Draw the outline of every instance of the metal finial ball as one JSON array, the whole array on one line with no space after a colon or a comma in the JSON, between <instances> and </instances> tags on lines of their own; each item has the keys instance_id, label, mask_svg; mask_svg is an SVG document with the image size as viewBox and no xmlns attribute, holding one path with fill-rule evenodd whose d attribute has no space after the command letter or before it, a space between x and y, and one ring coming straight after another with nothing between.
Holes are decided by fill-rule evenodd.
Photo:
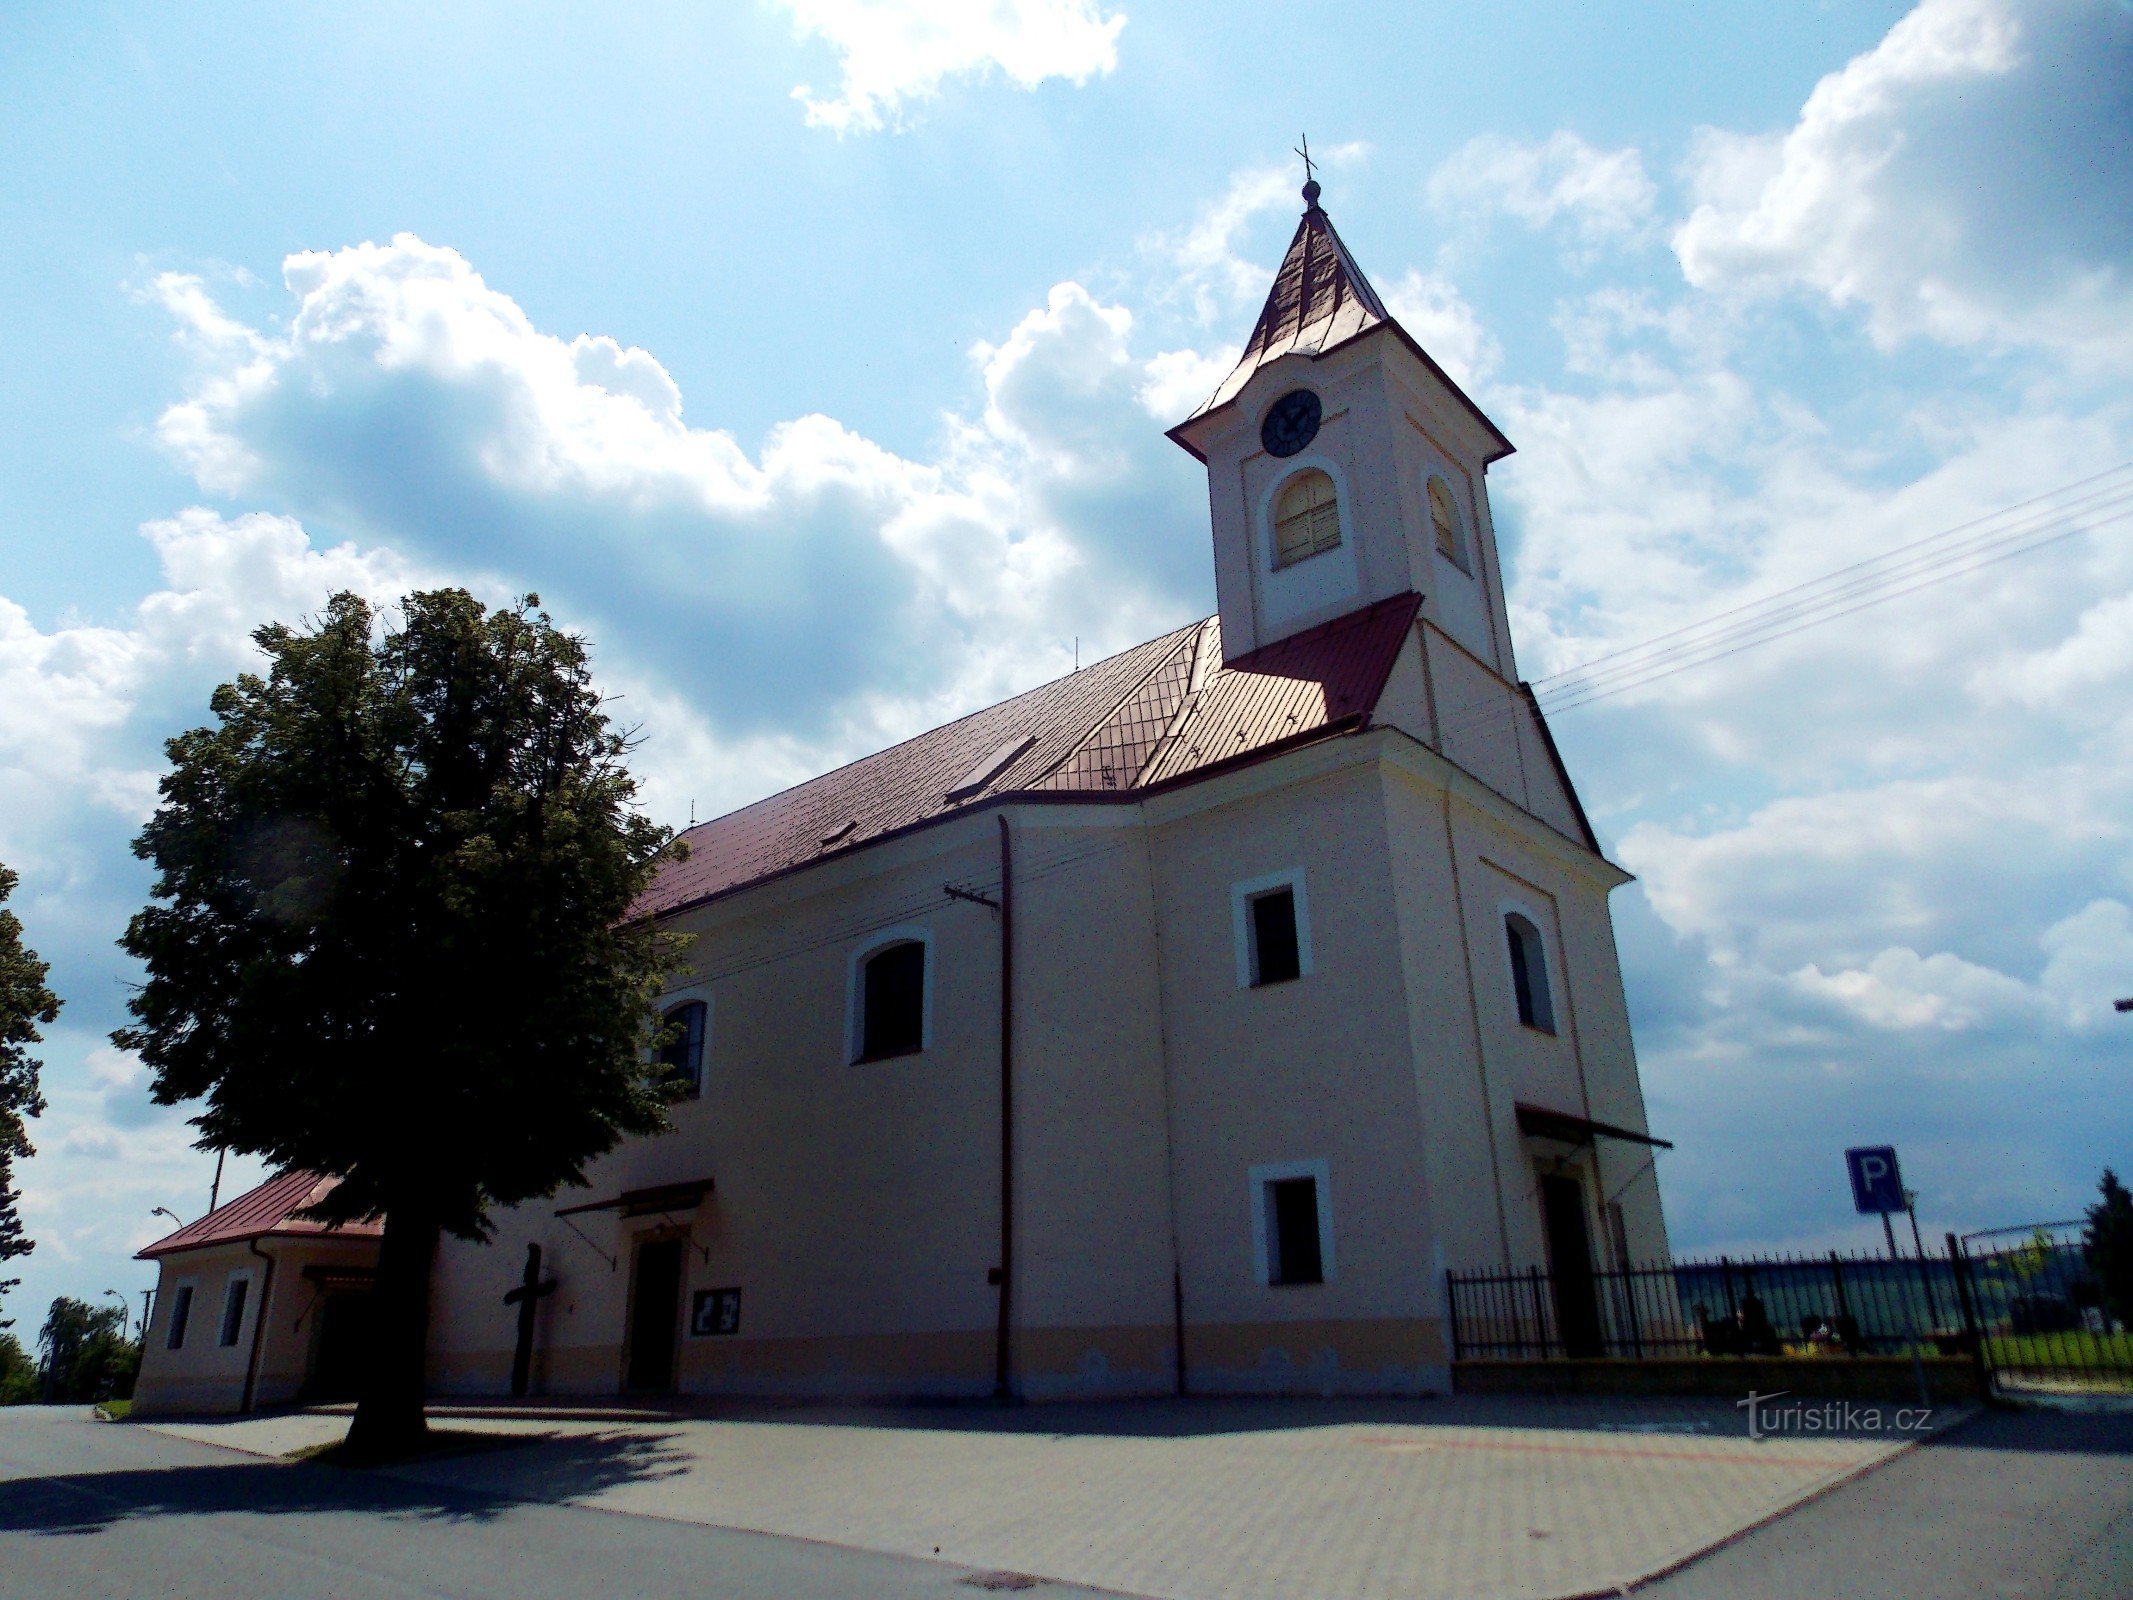
<instances>
[{"instance_id":1,"label":"metal finial ball","mask_svg":"<svg viewBox=\"0 0 2133 1600\"><path fill-rule=\"evenodd\" d=\"M1302 190L1302 196L1309 207L1316 208L1320 197L1321 187L1315 179L1307 180Z\"/></svg>"}]
</instances>

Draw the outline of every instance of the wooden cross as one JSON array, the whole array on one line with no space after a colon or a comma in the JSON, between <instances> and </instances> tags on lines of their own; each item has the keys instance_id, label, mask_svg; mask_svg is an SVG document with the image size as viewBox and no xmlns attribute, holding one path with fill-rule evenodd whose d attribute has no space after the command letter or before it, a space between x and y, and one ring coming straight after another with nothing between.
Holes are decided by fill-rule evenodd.
<instances>
[{"instance_id":1,"label":"wooden cross","mask_svg":"<svg viewBox=\"0 0 2133 1600\"><path fill-rule=\"evenodd\" d=\"M541 1280L540 1273L542 1251L538 1244L528 1243L525 1268L520 1285L503 1296L505 1304L518 1306L517 1331L511 1378L511 1392L514 1397L524 1397L528 1392L535 1320L539 1301L553 1293L557 1287L556 1279Z\"/></svg>"}]
</instances>

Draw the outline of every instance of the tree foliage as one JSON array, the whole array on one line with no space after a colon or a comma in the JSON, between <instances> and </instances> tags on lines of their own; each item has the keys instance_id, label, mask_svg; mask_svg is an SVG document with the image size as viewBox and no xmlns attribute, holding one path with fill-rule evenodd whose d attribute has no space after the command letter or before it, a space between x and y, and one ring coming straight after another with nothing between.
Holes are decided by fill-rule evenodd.
<instances>
[{"instance_id":1,"label":"tree foliage","mask_svg":"<svg viewBox=\"0 0 2133 1600\"><path fill-rule=\"evenodd\" d=\"M269 665L214 692L211 723L170 740L159 808L134 845L156 867L155 902L134 917L122 943L148 970L117 1043L143 1056L159 1103L201 1100L199 1142L342 1178L319 1210L326 1221L384 1214L375 1367L351 1437L383 1446L421 1427L420 1389L429 1264L439 1232L482 1238L490 1209L553 1193L622 1137L664 1127L664 1099L648 1066L653 1004L680 944L626 915L670 845L670 834L636 813L625 740L605 716L580 639L556 629L534 598L491 612L461 589L412 594L389 627L356 595L338 594L310 627L266 626L253 635Z\"/></svg>"},{"instance_id":2,"label":"tree foliage","mask_svg":"<svg viewBox=\"0 0 2133 1600\"><path fill-rule=\"evenodd\" d=\"M46 1106L40 1088L41 1063L30 1051L42 1038L40 1027L56 1021L61 1002L44 983L49 966L23 943L20 920L4 906L18 884L18 874L0 865L0 1264L30 1252L35 1244L23 1231L18 1210L19 1197L14 1185L14 1162L35 1154L27 1129L28 1120L41 1114ZM0 1280L0 1296L19 1280Z\"/></svg>"},{"instance_id":3,"label":"tree foliage","mask_svg":"<svg viewBox=\"0 0 2133 1600\"><path fill-rule=\"evenodd\" d=\"M122 1306L101 1306L64 1296L54 1299L39 1335L42 1398L48 1402L87 1402L130 1397L140 1361L140 1345L128 1336L128 1311Z\"/></svg>"},{"instance_id":4,"label":"tree foliage","mask_svg":"<svg viewBox=\"0 0 2133 1600\"><path fill-rule=\"evenodd\" d=\"M2099 1183L2100 1200L2088 1208L2084 1244L2088 1267L2098 1281L2106 1308L2122 1325L2133 1326L2133 1196L2110 1168L2106 1168Z\"/></svg>"},{"instance_id":5,"label":"tree foliage","mask_svg":"<svg viewBox=\"0 0 2133 1600\"><path fill-rule=\"evenodd\" d=\"M17 1337L11 1332L0 1332L0 1406L34 1403L39 1396L40 1386L34 1362Z\"/></svg>"}]
</instances>

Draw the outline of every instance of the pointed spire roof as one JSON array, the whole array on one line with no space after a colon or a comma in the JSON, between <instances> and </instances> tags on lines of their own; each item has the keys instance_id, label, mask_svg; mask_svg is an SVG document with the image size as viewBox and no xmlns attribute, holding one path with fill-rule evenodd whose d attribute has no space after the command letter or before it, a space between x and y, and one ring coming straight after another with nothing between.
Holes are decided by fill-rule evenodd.
<instances>
[{"instance_id":1,"label":"pointed spire roof","mask_svg":"<svg viewBox=\"0 0 2133 1600\"><path fill-rule=\"evenodd\" d=\"M1306 206L1239 363L1215 390L1170 436L1198 456L1199 452L1181 435L1190 424L1232 402L1261 368L1291 353L1316 358L1382 326L1390 328L1482 423L1501 447L1491 459L1511 453L1510 442L1391 315L1319 205L1320 185L1313 179L1302 188Z\"/></svg>"}]
</instances>

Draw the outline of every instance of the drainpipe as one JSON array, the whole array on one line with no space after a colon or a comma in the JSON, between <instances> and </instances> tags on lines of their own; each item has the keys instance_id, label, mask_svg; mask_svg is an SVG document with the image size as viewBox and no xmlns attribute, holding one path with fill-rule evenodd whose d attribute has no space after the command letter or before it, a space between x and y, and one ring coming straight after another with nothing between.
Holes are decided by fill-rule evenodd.
<instances>
[{"instance_id":1,"label":"drainpipe","mask_svg":"<svg viewBox=\"0 0 2133 1600\"><path fill-rule=\"evenodd\" d=\"M1013 1272L1013 1077L1012 1073L1013 937L1012 861L1009 822L1004 810L998 817L1001 879L1000 904L1001 944L1000 1047L1000 1200L999 1291L995 1357L995 1399L1010 1397L1010 1324Z\"/></svg>"},{"instance_id":2,"label":"drainpipe","mask_svg":"<svg viewBox=\"0 0 2133 1600\"><path fill-rule=\"evenodd\" d=\"M268 1318L269 1302L276 1258L260 1249L257 1239L247 1241L249 1251L266 1263L258 1306L254 1313L254 1336L247 1364L240 1406L240 1415L252 1411L262 1341Z\"/></svg>"}]
</instances>

